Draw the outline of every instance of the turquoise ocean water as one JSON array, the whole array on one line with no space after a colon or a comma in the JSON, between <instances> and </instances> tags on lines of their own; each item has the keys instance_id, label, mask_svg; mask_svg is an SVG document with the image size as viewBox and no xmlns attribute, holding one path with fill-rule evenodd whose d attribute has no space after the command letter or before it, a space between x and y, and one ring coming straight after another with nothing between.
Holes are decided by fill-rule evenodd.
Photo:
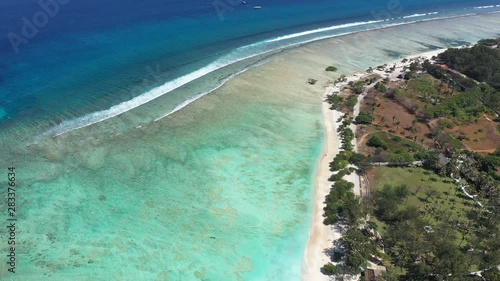
<instances>
[{"instance_id":1,"label":"turquoise ocean water","mask_svg":"<svg viewBox=\"0 0 500 281\"><path fill-rule=\"evenodd\" d=\"M12 53L10 42L2 41L0 57L0 167L16 166L17 170L17 274L11 275L5 262L0 263L0 280L299 280L311 216L313 178L322 143L321 99L322 87L329 77L321 71L331 63L339 66L340 72L348 73L406 55L432 49L474 42L486 36L498 35L498 14L408 25L399 24L499 9L493 1L440 1L419 5L410 1L401 1L403 10L391 14L390 20L373 16L387 10L387 3L357 3L285 1L269 3L250 3L264 6L263 11L255 11L250 6L238 5L221 20L210 1L148 1L139 3L110 1L96 9L95 3L71 1L27 44L21 45L18 54ZM19 33L22 16L35 14L40 9L30 1L4 1L0 6L8 14L0 20L1 31ZM287 51L283 49L321 38L387 26L398 25L392 28L343 36ZM320 83L313 88L304 83L310 76L319 77ZM0 247L2 253L8 252L4 242ZM5 200L0 200L0 208L5 211Z\"/></svg>"}]
</instances>

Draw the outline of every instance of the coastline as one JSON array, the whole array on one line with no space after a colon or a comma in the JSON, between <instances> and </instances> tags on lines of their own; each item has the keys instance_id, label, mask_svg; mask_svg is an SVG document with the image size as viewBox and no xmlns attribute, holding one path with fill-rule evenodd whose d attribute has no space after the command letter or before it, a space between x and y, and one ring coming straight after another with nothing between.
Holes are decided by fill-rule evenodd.
<instances>
[{"instance_id":1,"label":"coastline","mask_svg":"<svg viewBox=\"0 0 500 281\"><path fill-rule=\"evenodd\" d=\"M91 143L84 149L74 144L78 136L85 140L89 127L53 139L53 143L44 143L25 154L29 164L19 164L30 178L23 179L25 185L33 190L32 194L26 194L32 214L43 212L47 206L55 206L87 194L102 194L98 200L106 199L118 206L137 207L146 226L168 236L157 235L154 244L139 243L136 247L152 253L161 248L176 247L177 253L162 251L151 262L157 269L169 263L169 275L186 280L200 280L198 276L186 275L194 271L192 262L189 268L177 262L174 254L196 252L210 254L196 259L196 269L200 275L206 268L209 273L237 272L239 279L228 276L222 280L300 280L304 253L314 225L316 248L310 248L311 255L306 255L308 264L318 266L309 268L311 277L304 280L329 280L319 270L328 258L323 252L322 245L329 245L337 236L334 228L322 224L322 199L317 192L329 192L328 163L333 158L319 151L335 150L332 144L321 131L327 130L326 123L321 121L319 110L332 125L328 127L334 141L336 137L334 114L325 103L318 104L322 96L334 89L322 87L334 76L321 70L331 63L348 74L395 58L382 51L385 43L387 49L408 53L439 42L423 36L413 47L407 42L397 45L392 32L386 36L379 30L308 45L272 58L269 63L252 69L229 81L211 94L195 101L189 107L161 120L123 134L113 140ZM45 233L45 229L29 229L26 236L33 246L26 258L36 257L36 251L49 251L49 256L82 242L89 251L102 248L102 233L109 234L110 240L119 241L124 237L122 232L115 237L112 226L104 225L102 229L90 232L83 228L81 237L57 237L56 246L29 238ZM135 263L134 256L125 254L118 257L112 255L93 259L94 263L82 265L95 272L96 261L105 268L123 264L116 273L130 276L160 273L138 269L124 270L127 266ZM310 156L301 161L289 157L291 151L296 152L297 144L287 146L289 141L303 136L307 132L312 133L302 144L314 143L314 149L295 155L306 154ZM47 227L59 227L58 222L85 222L80 213L65 212L57 209L51 213L53 219L47 222ZM111 211L97 204L82 204L83 214L92 214L92 220L112 222ZM127 237L143 241L135 236L145 225L129 225L137 219L137 212L126 212L124 207L122 215ZM121 184L107 190L90 181L87 170L97 177L107 179L111 174L121 177L111 179ZM296 163L309 168L298 183L287 178L288 174L295 175ZM199 209L209 210L210 217L204 217L197 213L199 206L184 209L192 203L197 203L213 200ZM262 214L263 223L241 219L240 214ZM252 192L251 187L271 187L273 192L279 191L278 197L265 197L276 193ZM317 189L312 185L319 173L323 176L324 190ZM150 180L140 182L129 175L144 172ZM77 188L66 192L57 181L63 184L73 182ZM290 117L294 118L294 132L283 126ZM189 171L189 186L179 178L185 171ZM37 227L36 216L29 214L26 221ZM306 81L310 76L320 82L315 86L308 85ZM247 242L258 233L267 240ZM341 51L326 54L326 44ZM366 48L370 49L370 60L361 55ZM47 155L48 161L33 160L33 155L40 157ZM270 170L268 166L260 166L263 162L272 163L276 170ZM352 42L364 47L357 54ZM289 226L297 226L298 230L292 233L288 232ZM172 211L183 215L171 220ZM79 169L68 172L67 163ZM275 118L271 123L268 117L271 109ZM189 236L180 231L187 224ZM256 207L239 209L252 203L256 202ZM269 136L274 137L265 143L258 143ZM410 28L393 28L402 33ZM320 218L311 222L313 212ZM248 122L250 116L260 123ZM120 155L130 156L132 163ZM144 186L149 186L147 193L142 192ZM286 213L279 210L292 206ZM157 172L153 167L165 167ZM121 246L109 243L110 248ZM321 174L321 166L328 172ZM276 184L291 182L289 186ZM218 124L227 123L224 129ZM240 167L236 174L233 167ZM311 122L305 123L305 115ZM182 256L177 260L189 260ZM278 147L280 154L273 153ZM248 176L258 177L256 181ZM285 177L276 179L276 175ZM169 202L167 210L165 200Z\"/></svg>"},{"instance_id":2,"label":"coastline","mask_svg":"<svg viewBox=\"0 0 500 281\"><path fill-rule=\"evenodd\" d=\"M327 103L322 100L322 111L325 135L321 157L314 181L315 188L314 197L314 211L310 234L304 257L303 273L302 280L328 280L327 276L321 273L320 268L328 262L328 256L323 252L332 246L333 241L341 237L341 233L334 228L323 224L323 210L325 197L329 192L331 184L328 180L330 175L329 162L340 152L340 139L336 132L338 125L336 121L341 115L339 111L332 111ZM323 98L333 92L334 87L330 86L326 88Z\"/></svg>"},{"instance_id":3,"label":"coastline","mask_svg":"<svg viewBox=\"0 0 500 281\"><path fill-rule=\"evenodd\" d=\"M365 29L348 31L325 35L321 35L322 31L331 28L336 31L342 29L335 26L306 31L319 36L312 39L305 38L301 41L293 42L287 42L286 40L295 39L292 34L270 39L260 41L241 47L235 50L251 49L261 47L261 45L272 44L281 40L286 42L284 46L277 45L270 49L253 53L249 53L233 61L232 57L237 55L236 52L227 54L215 60L209 64L187 75L181 76L153 88L139 95L105 109L98 110L87 113L81 116L66 120L56 125L44 130L38 134L35 143L49 137L55 137L97 124L130 112L151 103L156 102L161 98L165 98L166 93L174 92L179 89L207 76L239 63L261 57L273 56L283 51L287 51L323 41L326 41L345 36L360 34L368 32L384 30L390 28L422 23L429 23L460 18L464 18L492 14L498 14L500 11L488 11L481 13L470 13L431 18L427 18L411 21L397 22L387 25L369 27ZM225 79L210 90L203 92L171 105L170 110L154 117L153 120L157 121L176 112L198 99L213 92L219 88L235 76ZM258 65L258 64L251 64L237 71L236 76ZM368 24L377 24L384 21L383 20L371 22L362 22ZM296 38L302 38L300 35ZM134 126L142 126L143 124Z\"/></svg>"},{"instance_id":4,"label":"coastline","mask_svg":"<svg viewBox=\"0 0 500 281\"><path fill-rule=\"evenodd\" d=\"M335 121L342 116L342 112L335 110L330 110L329 104L323 100L328 95L341 91L343 87L347 86L350 81L355 81L374 73L379 75L383 78L387 77L392 80L404 71L404 67L408 66L414 59L429 59L443 52L448 48L444 48L435 50L411 55L404 58L408 60L405 64L401 62L403 58L386 63L389 65L395 65L396 69L391 73L386 73L382 71L374 69L372 73L365 71L356 72L345 78L348 79L344 82L328 85L323 95L322 106L322 112L325 137L321 157L314 181L314 210L310 233L304 256L302 275L302 280L307 281L324 281L329 280L328 276L321 273L321 268L327 263L331 261L325 252L325 250L333 247L333 242L341 238L342 234L337 224L333 226L328 226L323 224L323 213L324 201L331 188L331 184L328 180L332 173L329 168L329 164L340 151L340 138L337 133L338 123ZM348 181L354 183L355 186L353 191L356 196L361 197L361 178L357 174L353 173L344 178ZM359 96L358 102L354 107L354 117L358 115L360 111L360 106L368 88ZM357 139L353 140L354 151L358 152ZM357 125L351 123L350 128L356 134Z\"/></svg>"}]
</instances>

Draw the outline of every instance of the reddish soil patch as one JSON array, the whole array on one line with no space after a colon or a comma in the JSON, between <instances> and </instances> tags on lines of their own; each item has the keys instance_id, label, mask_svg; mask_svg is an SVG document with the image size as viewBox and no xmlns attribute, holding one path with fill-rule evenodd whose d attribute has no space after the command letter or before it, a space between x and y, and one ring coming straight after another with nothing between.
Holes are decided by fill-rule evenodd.
<instances>
[{"instance_id":1,"label":"reddish soil patch","mask_svg":"<svg viewBox=\"0 0 500 281\"><path fill-rule=\"evenodd\" d=\"M493 118L486 116L481 116L476 123L466 124L461 125L452 129L447 129L446 131L451 133L455 138L462 135L467 138L462 142L467 149L471 150L476 152L485 154L493 152L500 147L500 134L496 127L497 123L491 120Z\"/></svg>"},{"instance_id":2,"label":"reddish soil patch","mask_svg":"<svg viewBox=\"0 0 500 281\"><path fill-rule=\"evenodd\" d=\"M373 132L382 130L404 138L410 137L412 140L416 135L417 139L417 143L421 144L426 147L434 147L434 141L430 138L431 130L427 124L419 123L413 123L416 118L415 116L407 112L405 108L392 100L386 97L382 93L375 91L370 91L362 102L361 111L373 111L375 119L372 124L373 125L363 128L359 128L358 132L358 136L360 151L362 153L361 147L362 148L368 136Z\"/></svg>"}]
</instances>

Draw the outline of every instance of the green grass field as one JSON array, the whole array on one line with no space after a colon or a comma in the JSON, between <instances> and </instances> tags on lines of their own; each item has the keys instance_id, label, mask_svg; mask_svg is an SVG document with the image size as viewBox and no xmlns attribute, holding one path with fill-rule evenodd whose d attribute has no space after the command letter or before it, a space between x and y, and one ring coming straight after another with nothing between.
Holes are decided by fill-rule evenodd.
<instances>
[{"instance_id":1,"label":"green grass field","mask_svg":"<svg viewBox=\"0 0 500 281\"><path fill-rule=\"evenodd\" d=\"M386 185L398 186L404 184L408 186L411 194L401 206L413 205L418 207L423 216L429 220L429 225L434 225L440 223L449 223L460 222L460 226L469 224L466 212L474 208L475 203L471 200L461 197L461 192L452 179L442 177L424 169L420 168L402 168L380 167L374 169L375 173L375 179L372 183L372 193ZM378 224L382 232L385 226L374 218L372 220ZM458 235L460 239L456 242L460 244L461 235Z\"/></svg>"}]
</instances>

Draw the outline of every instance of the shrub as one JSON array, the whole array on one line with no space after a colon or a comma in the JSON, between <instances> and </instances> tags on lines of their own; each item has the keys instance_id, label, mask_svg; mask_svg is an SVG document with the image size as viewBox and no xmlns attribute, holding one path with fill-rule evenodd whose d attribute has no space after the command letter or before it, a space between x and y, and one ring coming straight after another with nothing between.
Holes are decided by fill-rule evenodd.
<instances>
[{"instance_id":1,"label":"shrub","mask_svg":"<svg viewBox=\"0 0 500 281\"><path fill-rule=\"evenodd\" d=\"M417 62L412 62L409 67L410 71L413 72L419 69L420 68L420 64Z\"/></svg>"},{"instance_id":2,"label":"shrub","mask_svg":"<svg viewBox=\"0 0 500 281\"><path fill-rule=\"evenodd\" d=\"M339 170L346 168L349 164L349 162L345 160L341 160L337 162L334 162L334 166L333 164L332 169L334 169L334 171Z\"/></svg>"},{"instance_id":3,"label":"shrub","mask_svg":"<svg viewBox=\"0 0 500 281\"><path fill-rule=\"evenodd\" d=\"M380 82L379 82L375 85L375 89L381 92L385 92L387 89L386 85Z\"/></svg>"},{"instance_id":4,"label":"shrub","mask_svg":"<svg viewBox=\"0 0 500 281\"><path fill-rule=\"evenodd\" d=\"M403 163L413 162L414 160L413 154L412 156L411 154L404 152L401 153L393 155L392 160L392 162Z\"/></svg>"},{"instance_id":5,"label":"shrub","mask_svg":"<svg viewBox=\"0 0 500 281\"><path fill-rule=\"evenodd\" d=\"M358 167L359 171L359 172L364 173L368 171L372 168L372 162L370 158L362 154L357 153L353 153L349 161L352 164Z\"/></svg>"},{"instance_id":6,"label":"shrub","mask_svg":"<svg viewBox=\"0 0 500 281\"><path fill-rule=\"evenodd\" d=\"M333 171L339 171L347 167L349 163L349 160L352 154L347 152L343 151L336 156L332 162L330 162L330 170Z\"/></svg>"},{"instance_id":7,"label":"shrub","mask_svg":"<svg viewBox=\"0 0 500 281\"><path fill-rule=\"evenodd\" d=\"M329 264L324 265L322 269L321 270L322 273L329 276L334 275L340 273L340 268L336 266L331 263L327 263Z\"/></svg>"},{"instance_id":8,"label":"shrub","mask_svg":"<svg viewBox=\"0 0 500 281\"><path fill-rule=\"evenodd\" d=\"M381 148L385 150L389 147L388 146L387 142L383 140L383 139L376 135L374 135L368 140L367 145L371 147L380 148Z\"/></svg>"},{"instance_id":9,"label":"shrub","mask_svg":"<svg viewBox=\"0 0 500 281\"><path fill-rule=\"evenodd\" d=\"M404 77L405 80L409 80L415 77L416 76L414 72L409 72L405 74Z\"/></svg>"},{"instance_id":10,"label":"shrub","mask_svg":"<svg viewBox=\"0 0 500 281\"><path fill-rule=\"evenodd\" d=\"M364 83L362 81L358 81L358 82L353 83L351 87L354 92L355 93L359 95L359 94L363 93L364 89Z\"/></svg>"},{"instance_id":11,"label":"shrub","mask_svg":"<svg viewBox=\"0 0 500 281\"><path fill-rule=\"evenodd\" d=\"M329 181L335 182L336 181L341 180L344 176L349 174L350 173L349 169L342 169L336 174L332 175L329 179Z\"/></svg>"},{"instance_id":12,"label":"shrub","mask_svg":"<svg viewBox=\"0 0 500 281\"><path fill-rule=\"evenodd\" d=\"M358 100L356 96L352 96L350 97L349 97L345 103L345 106L350 107L354 107L358 102Z\"/></svg>"},{"instance_id":13,"label":"shrub","mask_svg":"<svg viewBox=\"0 0 500 281\"><path fill-rule=\"evenodd\" d=\"M439 128L443 129L446 128L451 129L455 127L455 126L454 122L448 119L441 119L438 124Z\"/></svg>"},{"instance_id":14,"label":"shrub","mask_svg":"<svg viewBox=\"0 0 500 281\"><path fill-rule=\"evenodd\" d=\"M375 118L374 117L370 112L361 112L355 119L356 123L359 124L371 124Z\"/></svg>"},{"instance_id":15,"label":"shrub","mask_svg":"<svg viewBox=\"0 0 500 281\"><path fill-rule=\"evenodd\" d=\"M327 95L326 101L331 105L330 109L335 110L339 109L343 101L343 98L335 94L331 95Z\"/></svg>"}]
</instances>

